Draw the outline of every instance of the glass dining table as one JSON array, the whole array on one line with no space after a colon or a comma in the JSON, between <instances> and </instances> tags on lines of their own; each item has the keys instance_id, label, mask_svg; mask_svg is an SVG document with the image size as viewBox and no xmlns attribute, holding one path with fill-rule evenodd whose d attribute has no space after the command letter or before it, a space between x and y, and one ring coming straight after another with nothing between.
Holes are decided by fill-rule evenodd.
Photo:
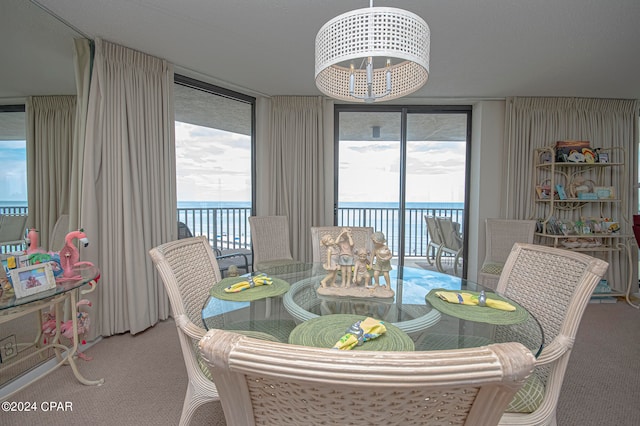
<instances>
[{"instance_id":1,"label":"glass dining table","mask_svg":"<svg viewBox=\"0 0 640 426\"><path fill-rule=\"evenodd\" d=\"M213 286L202 310L202 319L205 327L230 330L253 337L293 344L331 348L347 331L354 322L370 318L383 322L387 331L379 337L355 347L356 350L387 350L422 351L476 347L498 342L517 341L529 348L535 356L539 355L543 345L543 334L541 326L531 313L515 302L468 280L438 272L414 267L394 267L390 274L390 286L394 297L356 297L318 294L318 290L326 273L321 264L302 264L256 272L245 276L226 278ZM488 299L506 302L515 309L510 311L484 306L450 303L441 299L435 292L460 293L472 298L479 295L482 290ZM262 285L234 293L224 292L225 287L244 286L249 277L264 274L271 279L271 285ZM385 284L384 278L380 276L380 283Z\"/></svg>"}]
</instances>

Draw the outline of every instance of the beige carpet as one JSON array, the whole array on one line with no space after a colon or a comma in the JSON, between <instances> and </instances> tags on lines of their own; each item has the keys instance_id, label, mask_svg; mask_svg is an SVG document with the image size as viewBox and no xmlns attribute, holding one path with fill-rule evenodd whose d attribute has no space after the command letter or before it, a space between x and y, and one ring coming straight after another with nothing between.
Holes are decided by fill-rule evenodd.
<instances>
[{"instance_id":1,"label":"beige carpet","mask_svg":"<svg viewBox=\"0 0 640 426\"><path fill-rule=\"evenodd\" d=\"M558 408L558 425L577 426L625 426L640 425L640 312L620 300L617 304L590 304L583 317L560 396Z\"/></svg>"},{"instance_id":2,"label":"beige carpet","mask_svg":"<svg viewBox=\"0 0 640 426\"><path fill-rule=\"evenodd\" d=\"M88 379L105 377L105 384L99 387L90 387L78 384L68 366L61 368L12 397L12 401L32 401L39 405L44 401L70 401L74 411L62 412L0 413L0 424L5 426L27 424L52 426L61 425L177 425L186 389L186 372L182 359L174 323L165 321L146 331L135 336L127 334L105 338L86 352L95 358L91 362L79 361L81 370ZM563 426L628 426L640 424L640 312L621 302L615 304L601 304L589 305L583 320L563 388L558 409L558 425ZM224 418L219 403L211 403L201 407L196 414L192 425L225 425Z\"/></svg>"},{"instance_id":3,"label":"beige carpet","mask_svg":"<svg viewBox=\"0 0 640 426\"><path fill-rule=\"evenodd\" d=\"M91 425L178 425L187 384L185 368L174 322L169 319L135 336L124 334L106 338L87 350L86 354L93 357L93 361L78 360L79 369L86 378L92 380L104 377L105 383L100 386L86 386L79 383L68 366L60 367L44 378L10 398L11 401L35 401L39 406L42 401L70 401L74 410L70 412L44 412L12 413L0 412L0 425ZM219 402L201 406L195 415L192 425L225 425L224 417Z\"/></svg>"}]
</instances>

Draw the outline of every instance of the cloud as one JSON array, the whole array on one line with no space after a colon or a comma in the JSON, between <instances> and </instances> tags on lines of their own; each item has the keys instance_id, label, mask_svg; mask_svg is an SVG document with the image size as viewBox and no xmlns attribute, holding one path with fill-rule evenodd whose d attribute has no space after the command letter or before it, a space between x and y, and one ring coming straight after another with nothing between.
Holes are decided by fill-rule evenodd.
<instances>
[{"instance_id":1,"label":"cloud","mask_svg":"<svg viewBox=\"0 0 640 426\"><path fill-rule=\"evenodd\" d=\"M249 136L184 123L176 122L176 156L178 199L182 201L251 201L251 140ZM353 201L381 201L398 202L400 155L399 142L367 141L350 142L340 141L339 184L339 198L340 202ZM410 141L407 146L407 202L443 201L460 202L464 200L464 179L466 155L466 142L452 142ZM0 141L0 185L11 188L11 193L5 193L2 198L9 200L26 200L26 154L25 141Z\"/></svg>"},{"instance_id":2,"label":"cloud","mask_svg":"<svg viewBox=\"0 0 640 426\"><path fill-rule=\"evenodd\" d=\"M251 197L251 137L224 131L176 122L176 160L178 199L182 201L249 201Z\"/></svg>"},{"instance_id":3,"label":"cloud","mask_svg":"<svg viewBox=\"0 0 640 426\"><path fill-rule=\"evenodd\" d=\"M360 142L341 141L339 155L339 202L371 201L386 202L397 202L399 197L400 157L399 142ZM462 202L464 198L466 147L465 142L410 142L407 147L407 158L406 167L407 173L406 196L408 202Z\"/></svg>"}]
</instances>

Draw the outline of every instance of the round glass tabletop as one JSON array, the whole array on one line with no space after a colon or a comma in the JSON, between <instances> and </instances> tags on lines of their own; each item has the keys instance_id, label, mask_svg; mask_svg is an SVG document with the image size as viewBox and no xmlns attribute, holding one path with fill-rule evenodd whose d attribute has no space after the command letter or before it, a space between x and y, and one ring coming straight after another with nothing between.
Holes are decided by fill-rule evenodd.
<instances>
[{"instance_id":1,"label":"round glass tabletop","mask_svg":"<svg viewBox=\"0 0 640 426\"><path fill-rule=\"evenodd\" d=\"M347 332L343 318L373 318L389 326L389 336L381 335L378 339L398 340L397 350L407 350L406 342L411 341L415 350L421 351L475 347L498 342L515 341L522 343L537 356L542 348L543 340L542 330L536 319L520 305L466 280L434 271L411 267L395 268L390 272L389 292L366 288L347 291L331 289L318 291L327 272L319 265L306 264L280 270L263 271L278 283L280 290L266 291L257 287L245 290L243 295L234 300L226 295L221 296L220 287L237 283L239 278L226 279L214 286L202 309L202 319L205 327L232 330L255 337L295 344L313 345L314 334L318 336L318 345L326 345L327 335L339 338ZM489 300L502 300L514 307L513 311L447 302L438 297L434 298L435 292L462 293L467 297L477 296L484 289ZM360 350L383 350L386 346L382 340L375 345L364 343ZM386 285L381 275L379 284ZM283 281L290 285L286 290ZM304 335L303 341L297 338Z\"/></svg>"}]
</instances>

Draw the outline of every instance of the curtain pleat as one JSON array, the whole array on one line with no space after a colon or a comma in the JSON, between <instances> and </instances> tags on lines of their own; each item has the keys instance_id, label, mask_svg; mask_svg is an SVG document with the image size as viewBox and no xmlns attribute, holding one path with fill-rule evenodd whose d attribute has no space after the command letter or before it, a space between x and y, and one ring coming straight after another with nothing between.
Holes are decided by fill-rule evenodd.
<instances>
[{"instance_id":1,"label":"curtain pleat","mask_svg":"<svg viewBox=\"0 0 640 426\"><path fill-rule=\"evenodd\" d=\"M39 245L45 248L49 247L48 241L49 235L59 216L68 212L68 205L70 194L70 176L75 118L76 96L43 96L28 98L26 104L27 130L27 157L29 228L36 228L39 232Z\"/></svg>"},{"instance_id":2,"label":"curtain pleat","mask_svg":"<svg viewBox=\"0 0 640 426\"><path fill-rule=\"evenodd\" d=\"M638 145L639 139L638 126L640 102L635 100L574 98L531 98L515 97L507 99L505 123L505 152L507 177L504 181L503 191L505 203L506 218L521 219L544 219L548 213L542 204L535 202L534 192L535 182L533 167L534 149L553 145L560 140L589 140L591 148L608 148L619 147L624 150L626 166L614 170L611 185L615 187L622 202L603 204L601 212L595 203L591 209L585 206L581 211L555 211L554 216L559 219L575 220L581 216L590 217L604 215L620 221L626 234L632 234L631 224L632 216L637 210L638 200L635 184L638 180ZM592 255L606 258L611 264L610 270L611 284L620 290L625 290L630 273L632 282L637 282L637 252L635 242L628 240L632 259L630 271L626 252L612 252L608 257L606 253L588 252Z\"/></svg>"},{"instance_id":3,"label":"curtain pleat","mask_svg":"<svg viewBox=\"0 0 640 426\"><path fill-rule=\"evenodd\" d=\"M93 41L86 39L74 39L74 62L77 98L76 105L76 118L72 156L70 183L71 188L69 202L69 230L80 228L81 195L83 178L82 174L83 168L86 129L87 111L89 99L89 93L93 52Z\"/></svg>"},{"instance_id":4,"label":"curtain pleat","mask_svg":"<svg viewBox=\"0 0 640 426\"><path fill-rule=\"evenodd\" d=\"M173 66L165 61L97 38L95 45L95 52L87 112L80 221L90 239L96 241L82 254L102 269L102 279L98 286L99 324L101 335L109 335L129 331L134 334L144 330L169 315L168 299L148 255L148 250L174 238L177 232L173 100Z\"/></svg>"},{"instance_id":5,"label":"curtain pleat","mask_svg":"<svg viewBox=\"0 0 640 426\"><path fill-rule=\"evenodd\" d=\"M325 172L324 133L323 117L324 113L324 100L320 97L304 97L276 96L271 99L271 114L269 146L267 150L268 189L270 209L265 214L289 216L292 254L297 260L312 261L310 227L324 223Z\"/></svg>"}]
</instances>

